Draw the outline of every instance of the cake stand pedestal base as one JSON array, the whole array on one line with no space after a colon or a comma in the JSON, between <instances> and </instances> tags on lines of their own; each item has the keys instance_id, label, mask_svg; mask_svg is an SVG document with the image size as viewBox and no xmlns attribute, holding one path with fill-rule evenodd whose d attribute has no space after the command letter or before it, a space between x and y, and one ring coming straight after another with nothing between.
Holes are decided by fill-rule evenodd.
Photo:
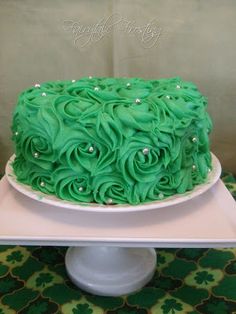
<instances>
[{"instance_id":1,"label":"cake stand pedestal base","mask_svg":"<svg viewBox=\"0 0 236 314\"><path fill-rule=\"evenodd\" d=\"M88 246L90 247L72 247L67 250L65 261L67 272L70 278L76 286L86 291L97 295L106 296L119 296L133 292L141 288L150 281L155 271L156 265L156 254L154 249L150 248L133 248Z\"/></svg>"}]
</instances>

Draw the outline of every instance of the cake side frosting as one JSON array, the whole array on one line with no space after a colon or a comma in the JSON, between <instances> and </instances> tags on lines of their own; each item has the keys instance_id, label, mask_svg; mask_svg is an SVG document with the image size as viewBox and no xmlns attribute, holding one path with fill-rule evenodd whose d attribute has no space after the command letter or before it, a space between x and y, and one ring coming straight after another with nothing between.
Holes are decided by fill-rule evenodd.
<instances>
[{"instance_id":1,"label":"cake side frosting","mask_svg":"<svg viewBox=\"0 0 236 314\"><path fill-rule=\"evenodd\" d=\"M14 171L19 181L48 194L56 194L59 198L76 202L89 202L120 204L125 203L136 204L161 199L177 193L183 193L204 182L211 167L211 160L208 135L212 128L212 123L206 110L207 101L194 84L177 78L154 80L147 80L136 78L83 78L76 81L57 81L38 84L22 92L19 97L13 116L12 130L16 153L16 157L13 165Z\"/></svg>"}]
</instances>

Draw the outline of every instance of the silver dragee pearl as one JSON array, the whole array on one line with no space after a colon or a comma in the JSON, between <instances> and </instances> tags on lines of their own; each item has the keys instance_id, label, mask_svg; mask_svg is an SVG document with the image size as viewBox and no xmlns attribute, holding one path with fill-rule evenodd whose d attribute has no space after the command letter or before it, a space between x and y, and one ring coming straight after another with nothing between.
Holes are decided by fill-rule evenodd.
<instances>
[{"instance_id":1,"label":"silver dragee pearl","mask_svg":"<svg viewBox=\"0 0 236 314\"><path fill-rule=\"evenodd\" d=\"M42 181L40 184L41 187L45 187L45 182Z\"/></svg>"},{"instance_id":2,"label":"silver dragee pearl","mask_svg":"<svg viewBox=\"0 0 236 314\"><path fill-rule=\"evenodd\" d=\"M15 136L18 136L19 132L16 131L15 134Z\"/></svg>"},{"instance_id":3,"label":"silver dragee pearl","mask_svg":"<svg viewBox=\"0 0 236 314\"><path fill-rule=\"evenodd\" d=\"M211 172L212 171L209 167L208 170L208 172Z\"/></svg>"},{"instance_id":4,"label":"silver dragee pearl","mask_svg":"<svg viewBox=\"0 0 236 314\"><path fill-rule=\"evenodd\" d=\"M94 90L97 91L99 90L99 87L94 87Z\"/></svg>"},{"instance_id":5,"label":"silver dragee pearl","mask_svg":"<svg viewBox=\"0 0 236 314\"><path fill-rule=\"evenodd\" d=\"M73 79L72 82L73 83L75 83L77 81Z\"/></svg>"},{"instance_id":6,"label":"silver dragee pearl","mask_svg":"<svg viewBox=\"0 0 236 314\"><path fill-rule=\"evenodd\" d=\"M44 92L40 95L44 96L48 95Z\"/></svg>"},{"instance_id":7,"label":"silver dragee pearl","mask_svg":"<svg viewBox=\"0 0 236 314\"><path fill-rule=\"evenodd\" d=\"M193 170L196 170L196 165L193 164L192 167Z\"/></svg>"},{"instance_id":8,"label":"silver dragee pearl","mask_svg":"<svg viewBox=\"0 0 236 314\"><path fill-rule=\"evenodd\" d=\"M33 154L34 158L38 158L39 157L39 153L37 152L36 152Z\"/></svg>"},{"instance_id":9,"label":"silver dragee pearl","mask_svg":"<svg viewBox=\"0 0 236 314\"><path fill-rule=\"evenodd\" d=\"M108 198L106 202L106 204L112 204L113 202L112 198Z\"/></svg>"},{"instance_id":10,"label":"silver dragee pearl","mask_svg":"<svg viewBox=\"0 0 236 314\"><path fill-rule=\"evenodd\" d=\"M196 143L197 142L197 138L195 137L193 137L192 140L192 142Z\"/></svg>"},{"instance_id":11,"label":"silver dragee pearl","mask_svg":"<svg viewBox=\"0 0 236 314\"><path fill-rule=\"evenodd\" d=\"M33 85L36 87L34 88L40 88L40 86L42 85L38 84Z\"/></svg>"},{"instance_id":12,"label":"silver dragee pearl","mask_svg":"<svg viewBox=\"0 0 236 314\"><path fill-rule=\"evenodd\" d=\"M180 85L176 85L176 88L179 89L181 88Z\"/></svg>"},{"instance_id":13,"label":"silver dragee pearl","mask_svg":"<svg viewBox=\"0 0 236 314\"><path fill-rule=\"evenodd\" d=\"M144 155L147 155L149 153L149 149L148 148L144 148L142 151Z\"/></svg>"},{"instance_id":14,"label":"silver dragee pearl","mask_svg":"<svg viewBox=\"0 0 236 314\"><path fill-rule=\"evenodd\" d=\"M161 193L158 195L159 199L163 199L164 198L164 194L162 193Z\"/></svg>"},{"instance_id":15,"label":"silver dragee pearl","mask_svg":"<svg viewBox=\"0 0 236 314\"><path fill-rule=\"evenodd\" d=\"M92 146L90 146L88 150L89 150L90 154L91 153L94 151L94 147Z\"/></svg>"},{"instance_id":16,"label":"silver dragee pearl","mask_svg":"<svg viewBox=\"0 0 236 314\"><path fill-rule=\"evenodd\" d=\"M126 86L129 87L132 85L129 83L127 83Z\"/></svg>"},{"instance_id":17,"label":"silver dragee pearl","mask_svg":"<svg viewBox=\"0 0 236 314\"><path fill-rule=\"evenodd\" d=\"M168 99L170 99L170 96L168 95L165 97Z\"/></svg>"},{"instance_id":18,"label":"silver dragee pearl","mask_svg":"<svg viewBox=\"0 0 236 314\"><path fill-rule=\"evenodd\" d=\"M79 191L82 192L83 191L83 187L81 187L83 186L79 187Z\"/></svg>"},{"instance_id":19,"label":"silver dragee pearl","mask_svg":"<svg viewBox=\"0 0 236 314\"><path fill-rule=\"evenodd\" d=\"M135 103L137 104L141 103L141 101L138 97L136 100L135 98Z\"/></svg>"},{"instance_id":20,"label":"silver dragee pearl","mask_svg":"<svg viewBox=\"0 0 236 314\"><path fill-rule=\"evenodd\" d=\"M92 79L94 77L90 76L89 75L89 79Z\"/></svg>"}]
</instances>

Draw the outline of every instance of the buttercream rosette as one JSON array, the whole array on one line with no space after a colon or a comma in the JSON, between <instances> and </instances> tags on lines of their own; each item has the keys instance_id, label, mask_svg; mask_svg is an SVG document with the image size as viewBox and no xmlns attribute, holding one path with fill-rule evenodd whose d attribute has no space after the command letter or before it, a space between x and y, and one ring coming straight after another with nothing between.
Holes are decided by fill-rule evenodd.
<instances>
[{"instance_id":1,"label":"buttercream rosette","mask_svg":"<svg viewBox=\"0 0 236 314\"><path fill-rule=\"evenodd\" d=\"M47 194L53 194L62 199L78 203L125 204L138 204L162 199L178 193L184 193L205 181L211 166L211 156L209 148L209 134L212 128L212 122L206 110L208 102L193 83L176 78L155 80L146 80L138 78L83 78L79 80L47 82L30 87L20 94L13 115L12 132L15 145L16 157L13 163L13 167L17 180Z\"/></svg>"}]
</instances>

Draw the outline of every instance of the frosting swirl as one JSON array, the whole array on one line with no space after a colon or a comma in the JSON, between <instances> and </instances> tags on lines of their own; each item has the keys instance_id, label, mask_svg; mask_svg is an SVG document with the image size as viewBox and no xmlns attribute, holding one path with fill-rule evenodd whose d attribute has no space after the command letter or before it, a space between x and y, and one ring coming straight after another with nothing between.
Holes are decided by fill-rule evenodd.
<instances>
[{"instance_id":1,"label":"frosting swirl","mask_svg":"<svg viewBox=\"0 0 236 314\"><path fill-rule=\"evenodd\" d=\"M93 181L94 191L93 193L95 202L100 203L110 203L115 204L128 203L129 199L130 188L128 184L126 183L121 175L115 173L111 173L109 174L105 174L96 176Z\"/></svg>"},{"instance_id":2,"label":"frosting swirl","mask_svg":"<svg viewBox=\"0 0 236 314\"><path fill-rule=\"evenodd\" d=\"M158 145L158 140L141 132L138 132L135 137L132 137L126 140L124 144L124 147L118 158L117 166L125 180L131 184L137 181L140 182L149 182L155 180L157 174L163 166L162 162L163 156L161 156L161 151Z\"/></svg>"},{"instance_id":3,"label":"frosting swirl","mask_svg":"<svg viewBox=\"0 0 236 314\"><path fill-rule=\"evenodd\" d=\"M57 168L54 172L52 177L54 182L55 189L55 193L59 198L71 201L88 202L92 202L93 199L89 174L85 172L81 173L76 172L69 168L68 168L62 166Z\"/></svg>"}]
</instances>

